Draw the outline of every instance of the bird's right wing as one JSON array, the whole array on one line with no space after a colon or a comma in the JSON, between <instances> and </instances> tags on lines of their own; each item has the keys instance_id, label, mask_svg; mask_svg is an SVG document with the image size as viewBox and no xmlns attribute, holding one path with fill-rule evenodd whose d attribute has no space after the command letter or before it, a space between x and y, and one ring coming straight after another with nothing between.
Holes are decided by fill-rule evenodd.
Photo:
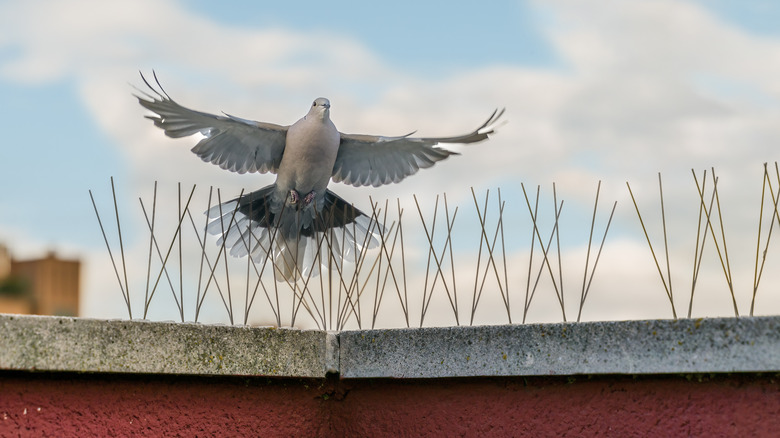
<instances>
[{"instance_id":1,"label":"bird's right wing","mask_svg":"<svg viewBox=\"0 0 780 438\"><path fill-rule=\"evenodd\" d=\"M146 116L158 127L164 130L166 135L173 138L179 138L201 133L205 137L191 150L203 160L217 165L224 169L242 174L247 172L276 173L283 154L288 126L252 121L228 115L218 116L185 108L174 101L165 93L155 75L155 81L159 87L159 91L150 85L148 81L140 75L153 94L139 90L144 96L136 96L143 107L155 113L157 116Z\"/></svg>"}]
</instances>

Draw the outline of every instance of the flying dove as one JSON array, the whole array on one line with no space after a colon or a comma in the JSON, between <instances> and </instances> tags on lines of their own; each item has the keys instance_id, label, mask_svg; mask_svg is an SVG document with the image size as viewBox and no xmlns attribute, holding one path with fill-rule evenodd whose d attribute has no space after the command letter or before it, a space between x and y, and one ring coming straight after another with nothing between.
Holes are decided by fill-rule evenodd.
<instances>
[{"instance_id":1,"label":"flying dove","mask_svg":"<svg viewBox=\"0 0 780 438\"><path fill-rule=\"evenodd\" d=\"M298 278L318 274L319 264L328 265L328 252L320 252L319 248L329 248L335 262L359 260L361 251L377 246L383 230L380 224L326 188L331 180L355 186L376 186L395 183L456 153L436 146L440 143L473 143L486 140L504 111L494 111L485 123L467 134L449 137L411 137L413 133L396 137L345 134L338 131L330 118L330 101L322 97L315 99L304 117L288 126L248 120L226 114L214 115L189 109L171 99L154 75L158 90L140 75L153 94L141 91L144 97L136 95L141 105L156 114L147 117L169 137L180 138L199 133L205 136L191 150L203 160L237 173L276 173L274 184L211 208L207 213L211 221L207 228L211 234L221 236L218 244L224 244L233 256L240 257L248 255L258 262L272 256L277 281L293 282Z\"/></svg>"}]
</instances>

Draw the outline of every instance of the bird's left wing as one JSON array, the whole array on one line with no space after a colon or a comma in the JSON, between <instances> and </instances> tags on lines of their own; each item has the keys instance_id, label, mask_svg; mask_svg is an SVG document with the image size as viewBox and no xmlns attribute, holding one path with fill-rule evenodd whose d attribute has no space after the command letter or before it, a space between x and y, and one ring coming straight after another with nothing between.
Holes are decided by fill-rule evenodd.
<instances>
[{"instance_id":1,"label":"bird's left wing","mask_svg":"<svg viewBox=\"0 0 780 438\"><path fill-rule=\"evenodd\" d=\"M333 182L341 182L355 186L377 186L399 182L405 177L415 173L421 168L427 168L455 153L435 146L440 143L473 143L485 140L494 132L494 126L503 113L503 109L494 111L486 122L473 131L463 135L448 137L433 137L427 138L406 136L390 137L363 135L341 134L341 142L332 173Z\"/></svg>"},{"instance_id":2,"label":"bird's left wing","mask_svg":"<svg viewBox=\"0 0 780 438\"><path fill-rule=\"evenodd\" d=\"M205 161L215 164L224 169L242 174L247 172L276 173L283 154L288 126L252 121L228 115L219 116L193 110L181 106L168 96L157 81L159 91L150 85L142 75L142 79L154 94L150 94L139 90L144 96L135 95L143 107L155 113L157 116L146 116L158 127L164 130L166 135L173 138L179 138L201 133L204 138L191 150Z\"/></svg>"}]
</instances>

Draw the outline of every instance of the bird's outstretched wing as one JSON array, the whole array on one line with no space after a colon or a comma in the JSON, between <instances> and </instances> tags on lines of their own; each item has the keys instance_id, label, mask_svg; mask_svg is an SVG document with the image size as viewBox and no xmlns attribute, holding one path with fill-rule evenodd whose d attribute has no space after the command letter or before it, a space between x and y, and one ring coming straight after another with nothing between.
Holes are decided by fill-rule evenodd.
<instances>
[{"instance_id":1,"label":"bird's outstretched wing","mask_svg":"<svg viewBox=\"0 0 780 438\"><path fill-rule=\"evenodd\" d=\"M494 126L504 112L504 109L494 111L486 122L473 131L460 136L423 138L411 137L411 133L405 136L393 137L341 134L341 143L332 173L332 181L358 186L377 186L399 182L404 178L415 173L421 168L427 168L455 153L435 146L440 143L472 143L482 141L494 132Z\"/></svg>"},{"instance_id":2,"label":"bird's outstretched wing","mask_svg":"<svg viewBox=\"0 0 780 438\"><path fill-rule=\"evenodd\" d=\"M178 104L167 95L154 74L154 78L159 90L154 88L141 74L143 80L153 94L139 90L144 96L136 95L141 105L157 115L148 117L158 127L164 130L169 137L178 138L200 133L205 137L191 150L205 161L215 164L224 169L242 174L247 172L276 173L284 151L286 134L288 127L243 119L229 115L219 116L188 109Z\"/></svg>"}]
</instances>

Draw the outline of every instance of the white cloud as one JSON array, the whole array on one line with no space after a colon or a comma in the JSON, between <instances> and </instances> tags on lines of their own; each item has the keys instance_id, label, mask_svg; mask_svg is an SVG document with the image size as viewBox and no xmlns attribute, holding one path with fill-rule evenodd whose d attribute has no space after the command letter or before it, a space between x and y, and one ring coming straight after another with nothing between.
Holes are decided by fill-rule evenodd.
<instances>
[{"instance_id":1,"label":"white cloud","mask_svg":"<svg viewBox=\"0 0 780 438\"><path fill-rule=\"evenodd\" d=\"M778 160L780 100L780 40L752 35L714 17L701 6L683 2L626 2L603 7L567 1L540 4L554 19L545 30L559 56L562 68L541 69L518 66L478 66L434 80L415 77L402 67L390 65L359 42L338 35L277 29L231 28L192 13L176 2L28 2L0 6L0 48L13 48L11 59L0 66L0 78L29 83L69 78L77 82L83 100L101 127L121 148L133 171L127 192L148 193L153 179L170 188L177 181L221 186L231 193L272 182L272 176L238 176L205 164L188 152L195 140L169 140L146 120L125 83L141 84L135 70L156 68L167 91L183 105L211 112L223 110L242 117L287 124L301 116L312 96L327 95L334 103L333 118L342 131L399 135L418 128L421 135L445 135L473 128L496 106L506 105L508 122L490 143L462 148L464 156L451 159L402 183L372 191L334 185L333 189L364 206L367 193L379 199L400 197L413 215L412 193L425 197L444 191L470 209L470 185L482 189L501 184L506 198L524 208L518 182L533 186L558 181L559 195L578 211L590 208L597 180L603 180L603 206L618 198L617 226L637 233L635 242L610 244L596 276L603 290L592 298L596 317L653 317L652 308L666 313L663 300L626 295L626 287L655 282L653 271L646 272L648 257L624 183L629 180L641 201L656 202L655 172L664 172L670 228L689 230L698 205L689 169L718 168L724 201L734 221L728 222L729 238L739 242L753 239L761 162ZM88 296L97 297L103 281L93 281ZM747 244L737 256L750 270Z\"/></svg>"}]
</instances>

